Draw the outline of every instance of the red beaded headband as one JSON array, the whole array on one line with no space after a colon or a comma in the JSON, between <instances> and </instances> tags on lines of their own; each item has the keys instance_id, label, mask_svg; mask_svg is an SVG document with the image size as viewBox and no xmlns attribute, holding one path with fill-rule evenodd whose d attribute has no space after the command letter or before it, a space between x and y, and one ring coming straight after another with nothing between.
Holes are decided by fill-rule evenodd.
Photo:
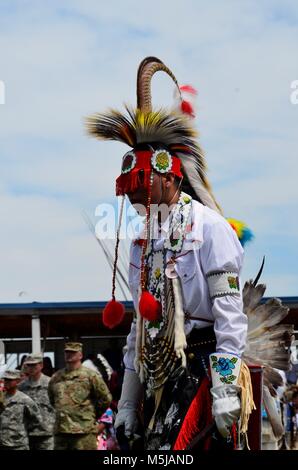
<instances>
[{"instance_id":1,"label":"red beaded headband","mask_svg":"<svg viewBox=\"0 0 298 470\"><path fill-rule=\"evenodd\" d=\"M182 178L180 158L172 155L167 151L163 149L159 149L154 151L147 150L145 151L142 150L130 151L124 155L122 163L121 175L116 179L116 195L118 196L133 192L140 186L139 177L139 171L143 169L143 180L142 184L148 191L150 183L150 177L152 170L154 170L161 174L165 174L170 172L175 174L178 177Z\"/></svg>"}]
</instances>

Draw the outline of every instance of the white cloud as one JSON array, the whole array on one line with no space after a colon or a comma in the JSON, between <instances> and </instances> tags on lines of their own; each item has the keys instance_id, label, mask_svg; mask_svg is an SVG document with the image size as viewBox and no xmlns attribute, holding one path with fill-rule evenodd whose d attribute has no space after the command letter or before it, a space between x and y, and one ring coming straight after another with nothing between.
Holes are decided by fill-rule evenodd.
<instances>
[{"instance_id":1,"label":"white cloud","mask_svg":"<svg viewBox=\"0 0 298 470\"><path fill-rule=\"evenodd\" d=\"M0 16L0 79L6 83L6 105L0 106L1 176L2 269L5 274L2 297L13 300L17 290L33 290L36 300L65 300L109 297L110 281L93 261L100 251L83 227L80 212L82 207L92 213L99 200L110 200L114 193L114 181L119 172L121 156L125 151L125 146L114 143L99 143L86 137L82 118L94 111L100 111L111 105L121 109L123 101L134 104L136 71L139 61L146 55L157 55L171 67L181 83L190 82L199 89L197 122L210 171L209 176L218 199L227 215L246 220L257 235L247 254L251 258L253 271L255 259L268 249L272 264L267 264L268 274L279 295L294 294L295 275L289 275L286 262L279 261L280 271L277 275L274 268L277 255L266 240L271 236L288 255L295 255L298 224L293 216L285 225L283 207L290 214L297 204L296 176L298 168L297 155L297 129L298 107L290 104L291 82L297 78L298 5L292 1L279 2L235 1L207 3L193 0L184 3L166 0L162 2L113 1L106 3L93 0L52 1L47 3L30 0L26 2L12 1ZM168 78L159 73L153 80L153 101L159 105L172 103L172 86ZM289 276L289 282L282 282Z\"/></svg>"},{"instance_id":2,"label":"white cloud","mask_svg":"<svg viewBox=\"0 0 298 470\"><path fill-rule=\"evenodd\" d=\"M30 296L31 301L98 300L109 299L111 295L111 281L106 274L110 270L101 250L86 225L79 208L75 208L70 204L64 202L63 204L50 198L42 197L15 197L1 195L0 219L6 221L1 230L1 287L0 302L19 301L19 292L26 292L26 302Z\"/></svg>"}]
</instances>

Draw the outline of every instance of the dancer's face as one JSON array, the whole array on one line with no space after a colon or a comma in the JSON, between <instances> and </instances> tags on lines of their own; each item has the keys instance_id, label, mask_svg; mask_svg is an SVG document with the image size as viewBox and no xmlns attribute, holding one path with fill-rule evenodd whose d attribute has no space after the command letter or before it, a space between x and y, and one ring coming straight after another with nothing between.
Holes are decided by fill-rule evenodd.
<instances>
[{"instance_id":1,"label":"dancer's face","mask_svg":"<svg viewBox=\"0 0 298 470\"><path fill-rule=\"evenodd\" d=\"M154 172L154 176L152 186L151 201L151 205L169 204L168 203L176 190L175 177L172 173L170 173L163 175ZM140 185L138 189L132 193L128 193L127 195L130 201L130 202L141 216L145 216L146 212L146 208L148 200L148 189L142 186L142 177L143 179L142 171L140 171L139 174Z\"/></svg>"}]
</instances>

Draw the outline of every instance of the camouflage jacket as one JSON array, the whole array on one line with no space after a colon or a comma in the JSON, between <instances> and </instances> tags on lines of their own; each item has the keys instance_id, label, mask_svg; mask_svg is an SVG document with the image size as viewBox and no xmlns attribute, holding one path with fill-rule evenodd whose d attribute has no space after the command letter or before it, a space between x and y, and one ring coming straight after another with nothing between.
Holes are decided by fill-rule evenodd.
<instances>
[{"instance_id":1,"label":"camouflage jacket","mask_svg":"<svg viewBox=\"0 0 298 470\"><path fill-rule=\"evenodd\" d=\"M48 392L48 386L50 378L42 374L38 381L34 381L28 378L19 384L19 390L29 396L39 407L42 418L42 427L39 429L34 429L34 431L30 432L30 435L39 436L49 436L53 434L55 419L55 411L50 402Z\"/></svg>"},{"instance_id":2,"label":"camouflage jacket","mask_svg":"<svg viewBox=\"0 0 298 470\"><path fill-rule=\"evenodd\" d=\"M28 434L34 431L35 428L39 429L42 425L42 418L38 406L34 403L32 399L25 394L17 390L14 395L10 395L4 392L4 408L0 415L0 445L10 447L17 448L19 447L24 448L29 447L29 443Z\"/></svg>"},{"instance_id":3,"label":"camouflage jacket","mask_svg":"<svg viewBox=\"0 0 298 470\"><path fill-rule=\"evenodd\" d=\"M112 397L104 381L96 372L82 366L74 371L69 371L62 369L56 372L50 380L48 390L51 403L55 407L56 415L55 433L68 433L72 434L91 433L97 433L97 428L96 419L99 418L109 405L112 399Z\"/></svg>"}]
</instances>

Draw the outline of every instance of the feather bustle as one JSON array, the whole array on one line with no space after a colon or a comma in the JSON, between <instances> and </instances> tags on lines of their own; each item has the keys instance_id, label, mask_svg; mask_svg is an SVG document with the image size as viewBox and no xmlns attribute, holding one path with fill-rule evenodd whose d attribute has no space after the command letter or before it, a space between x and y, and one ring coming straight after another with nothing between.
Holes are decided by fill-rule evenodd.
<instances>
[{"instance_id":1,"label":"feather bustle","mask_svg":"<svg viewBox=\"0 0 298 470\"><path fill-rule=\"evenodd\" d=\"M266 288L264 284L254 286L253 281L251 280L245 283L243 290L243 309L247 316L248 320L248 328L246 348L243 354L242 359L248 364L259 364L263 366L263 373L264 383L268 388L272 396L276 394L276 388L282 384L282 378L278 372L274 369L284 370L285 371L289 369L290 361L290 352L289 348L293 335L293 325L280 324L287 315L289 309L281 304L280 299L272 298L262 305L260 302Z\"/></svg>"},{"instance_id":2,"label":"feather bustle","mask_svg":"<svg viewBox=\"0 0 298 470\"><path fill-rule=\"evenodd\" d=\"M266 289L266 285L264 284L258 284L255 288L253 285L253 280L248 280L250 281L245 282L243 289L243 301L246 311L253 309L258 305L264 294Z\"/></svg>"}]
</instances>

